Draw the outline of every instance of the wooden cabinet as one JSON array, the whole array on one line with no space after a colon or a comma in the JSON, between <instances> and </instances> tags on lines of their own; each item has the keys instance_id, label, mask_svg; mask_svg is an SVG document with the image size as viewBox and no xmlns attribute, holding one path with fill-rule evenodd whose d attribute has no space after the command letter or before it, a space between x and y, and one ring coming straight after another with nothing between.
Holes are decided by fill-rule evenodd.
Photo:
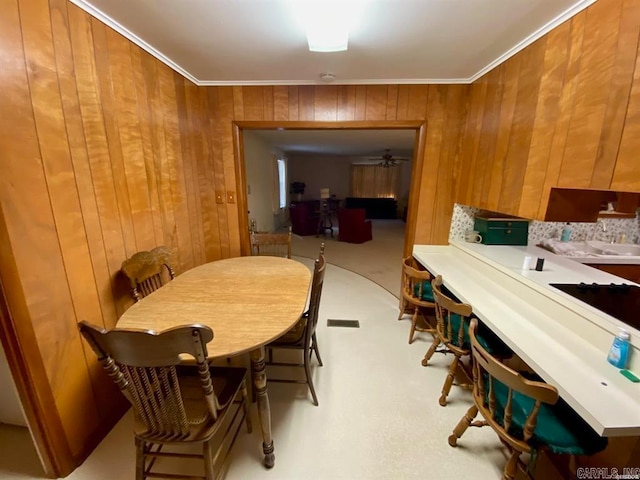
<instances>
[{"instance_id":1,"label":"wooden cabinet","mask_svg":"<svg viewBox=\"0 0 640 480\"><path fill-rule=\"evenodd\" d=\"M640 283L640 264L588 264L588 266L601 270L631 281L636 283Z\"/></svg>"}]
</instances>

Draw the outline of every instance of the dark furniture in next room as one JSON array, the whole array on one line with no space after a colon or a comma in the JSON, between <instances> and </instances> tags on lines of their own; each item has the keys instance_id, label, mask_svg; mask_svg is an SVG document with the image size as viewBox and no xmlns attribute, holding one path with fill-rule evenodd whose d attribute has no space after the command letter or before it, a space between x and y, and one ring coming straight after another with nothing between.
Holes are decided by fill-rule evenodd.
<instances>
[{"instance_id":1,"label":"dark furniture in next room","mask_svg":"<svg viewBox=\"0 0 640 480\"><path fill-rule=\"evenodd\" d=\"M289 210L292 228L292 233L302 236L311 235L316 235L318 231L320 204L318 200L310 200L312 201L294 202L290 205Z\"/></svg>"},{"instance_id":2,"label":"dark furniture in next room","mask_svg":"<svg viewBox=\"0 0 640 480\"><path fill-rule=\"evenodd\" d=\"M397 201L392 198L365 198L347 197L345 200L345 208L364 208L366 212L366 219L397 219Z\"/></svg>"},{"instance_id":3,"label":"dark furniture in next room","mask_svg":"<svg viewBox=\"0 0 640 480\"><path fill-rule=\"evenodd\" d=\"M338 227L339 231L338 240L350 243L363 243L372 240L372 227L371 222L365 219L365 209L357 209L339 208L337 213L338 221Z\"/></svg>"}]
</instances>

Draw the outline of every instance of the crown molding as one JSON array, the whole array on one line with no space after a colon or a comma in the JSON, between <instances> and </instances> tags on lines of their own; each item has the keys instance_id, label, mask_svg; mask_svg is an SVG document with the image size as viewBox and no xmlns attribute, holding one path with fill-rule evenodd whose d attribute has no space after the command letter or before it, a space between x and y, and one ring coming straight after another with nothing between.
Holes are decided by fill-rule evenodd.
<instances>
[{"instance_id":1,"label":"crown molding","mask_svg":"<svg viewBox=\"0 0 640 480\"><path fill-rule=\"evenodd\" d=\"M319 80L228 80L222 81L200 80L135 34L89 3L85 0L68 0L72 3L119 33L166 65L198 86L273 86L318 85L370 85L391 84L412 85L423 84L468 84L472 83L555 28L597 1L598 0L580 0L555 18L501 55L470 77L466 78L382 79L337 80L332 82L325 82Z\"/></svg>"},{"instance_id":2,"label":"crown molding","mask_svg":"<svg viewBox=\"0 0 640 480\"><path fill-rule=\"evenodd\" d=\"M472 83L534 42L564 22L596 2L598 0L581 0L556 17L513 47L491 62L469 78L467 83Z\"/></svg>"},{"instance_id":3,"label":"crown molding","mask_svg":"<svg viewBox=\"0 0 640 480\"><path fill-rule=\"evenodd\" d=\"M200 81L196 83L200 86L272 86L279 85L283 86L308 85L377 85L400 84L467 84L471 81L467 78L445 78L443 79L365 79L343 80L338 80L331 82L324 82L320 80L275 80L257 81L239 80L217 81Z\"/></svg>"},{"instance_id":4,"label":"crown molding","mask_svg":"<svg viewBox=\"0 0 640 480\"><path fill-rule=\"evenodd\" d=\"M200 85L200 81L195 77L179 65L132 32L117 22L100 10L83 0L68 0L83 10L90 15L99 20L109 27L113 29L138 46L175 71L197 85Z\"/></svg>"}]
</instances>

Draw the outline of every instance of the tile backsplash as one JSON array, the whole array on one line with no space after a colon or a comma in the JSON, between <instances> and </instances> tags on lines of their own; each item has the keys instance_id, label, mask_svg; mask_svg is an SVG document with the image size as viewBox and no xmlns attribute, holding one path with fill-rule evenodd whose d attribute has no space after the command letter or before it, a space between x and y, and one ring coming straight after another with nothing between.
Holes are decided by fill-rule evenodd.
<instances>
[{"instance_id":1,"label":"tile backsplash","mask_svg":"<svg viewBox=\"0 0 640 480\"><path fill-rule=\"evenodd\" d=\"M589 239L619 242L624 235L626 243L637 243L640 238L640 215L637 213L635 218L614 218L601 220L607 228L604 233L601 226L596 226L596 222L571 222L570 226L572 230L570 241L579 241ZM463 205L455 204L448 239L463 240L465 231L473 229L474 223L474 216L480 209ZM528 244L533 246L545 238L559 238L562 230L566 222L547 222L532 220L529 225Z\"/></svg>"}]
</instances>

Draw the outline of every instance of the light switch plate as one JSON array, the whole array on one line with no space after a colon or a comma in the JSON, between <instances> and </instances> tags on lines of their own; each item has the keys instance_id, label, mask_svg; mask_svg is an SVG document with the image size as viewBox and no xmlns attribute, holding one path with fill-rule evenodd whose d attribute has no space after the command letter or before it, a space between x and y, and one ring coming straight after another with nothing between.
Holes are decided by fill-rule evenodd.
<instances>
[{"instance_id":1,"label":"light switch plate","mask_svg":"<svg viewBox=\"0 0 640 480\"><path fill-rule=\"evenodd\" d=\"M219 204L223 204L224 202L224 192L222 191L216 191L215 194L216 203Z\"/></svg>"},{"instance_id":2,"label":"light switch plate","mask_svg":"<svg viewBox=\"0 0 640 480\"><path fill-rule=\"evenodd\" d=\"M231 191L227 191L227 203L233 204L234 202L235 204L235 192Z\"/></svg>"}]
</instances>

